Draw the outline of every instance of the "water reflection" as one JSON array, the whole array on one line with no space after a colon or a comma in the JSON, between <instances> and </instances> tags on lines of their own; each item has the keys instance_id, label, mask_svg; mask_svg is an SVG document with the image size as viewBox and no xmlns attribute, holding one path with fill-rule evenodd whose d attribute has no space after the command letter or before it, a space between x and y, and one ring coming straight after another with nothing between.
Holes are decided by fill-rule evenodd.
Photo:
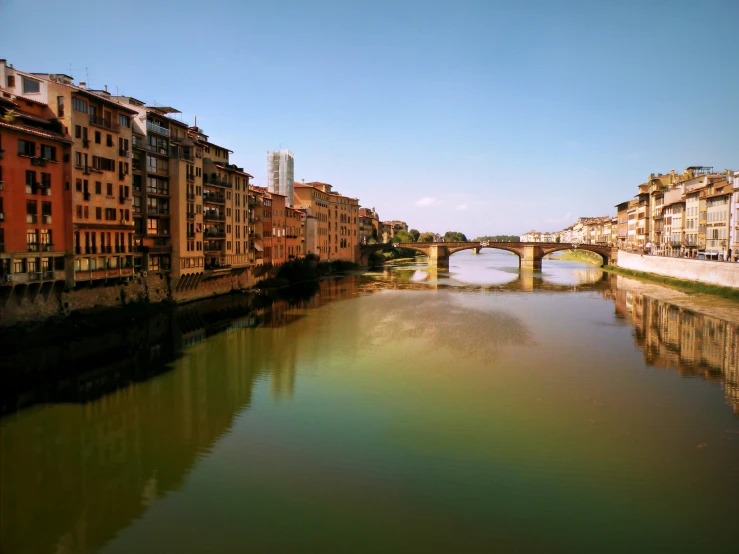
<instances>
[{"instance_id":1,"label":"water reflection","mask_svg":"<svg viewBox=\"0 0 739 554\"><path fill-rule=\"evenodd\" d=\"M354 276L339 280L322 280L315 295L296 304L295 300L227 297L192 305L166 316L156 315L137 328L82 337L69 345L49 345L30 351L16 352L10 362L34 364L47 373L43 380L37 371L32 380L22 376L11 389L22 398L11 402L9 389L3 389L5 409L35 402L70 402L66 407L57 406L53 417L44 409L27 409L2 419L0 459L0 544L3 552L42 552L71 553L94 552L146 511L152 500L180 488L188 471L232 426L235 416L250 406L255 383L269 377L273 399L289 399L294 393L297 342L281 340L280 331L296 319L295 308L314 309L327 303L356 295ZM176 371L166 373L162 361L169 361L180 356ZM53 376L73 363L80 366L57 379ZM146 387L128 386L133 381L150 379ZM5 370L20 371L6 362ZM237 332L244 328L256 328L250 333ZM14 382L6 377L6 386Z\"/></svg>"},{"instance_id":2,"label":"water reflection","mask_svg":"<svg viewBox=\"0 0 739 554\"><path fill-rule=\"evenodd\" d=\"M729 322L660 301L638 292L619 288L617 279L613 279L611 293L616 315L634 328L634 343L642 349L645 363L649 366L674 369L683 377L700 377L723 385L727 402L733 406L734 413L739 416L739 327Z\"/></svg>"},{"instance_id":3,"label":"water reflection","mask_svg":"<svg viewBox=\"0 0 739 554\"><path fill-rule=\"evenodd\" d=\"M502 474L486 473L472 463L474 455L483 459L485 472L496 465L487 461L489 443L509 453L518 473L543 442L547 457L540 460L544 467L573 454L554 445L568 438L561 429L574 429L574 416L561 427L537 419L535 411L505 412L505 403L488 406L484 394L494 394L492 388L471 400L459 366L471 361L484 360L486 367L511 352L522 358L538 346L556 351L556 343L539 345L524 318L517 315L513 307L478 307L480 299L497 295L533 302L534 295L508 294L512 290L571 294L574 290L590 293L569 297L542 294L561 302L596 297L613 301L617 320L634 328L634 344L642 349L647 366L676 368L682 376L699 376L724 385L726 398L739 416L739 337L736 325L707 315L700 315L619 286L618 281L598 272L596 280L588 269L571 284L546 282L552 271L545 266L542 276L514 274L514 281L503 285L447 284L454 276L417 269L321 282L316 293L293 291L288 297L247 298L233 295L177 309L174 313L149 318L134 328L125 325L101 333L91 328L67 345L38 342L39 346L26 351L15 350L4 362L4 375L11 371L22 376L15 382L4 376L3 405L9 410L47 402L2 418L0 451L0 544L5 552L96 552L145 515L157 501L185 488L192 469L208 460L217 443L234 428L239 418L258 421L252 427L261 429L268 442L283 434L282 448L300 442L315 442L320 445L307 451L317 458L347 455L335 444L354 439L351 447L371 459L374 454L379 469L360 465L361 458L346 458L345 475L326 470L326 479L297 489L297 495L322 494L324 485L338 495L361 487L354 478L376 479L377 497L362 496L378 514L386 509L382 489L400 488L404 479L385 481L401 466L381 465L380 459L394 459L387 450L369 451L372 439L385 444L390 438L372 427L364 427L348 401L341 412L330 412L323 423L342 418L358 418L345 428L306 429L299 426L300 413L272 413L272 420L257 410L256 387L268 385L269 398L284 407L296 404L299 397L359 399L356 380L336 384L345 372L317 383L317 379L303 379L297 392L298 367L310 376L347 361L337 353L379 353L377 363L361 367L359 384L380 391L382 409L370 413L372 420L395 416L401 423L387 429L394 430L396 442L415 446L404 453L418 461L424 446L456 463L423 482L419 476L414 505L407 497L391 497L416 511L426 509L429 489L456 482L460 488L444 490L444 502L459 495L455 511L473 510L489 496L475 493L498 479L496 494L505 494L509 483ZM429 345L447 353L453 381L438 380L438 373L422 380L422 370L404 378L399 370ZM277 449L277 457L254 450L238 461L261 459L265 467L287 463L291 453ZM294 459L295 470L280 475L301 475L307 480L320 473L316 460ZM505 429L512 444L497 443L468 422L482 420L485 428ZM505 381L507 391L515 390L513 405L527 401L527 388L535 383ZM399 336L407 340L397 366L385 365L396 353L390 347ZM429 414L409 397L432 397L437 414ZM372 294L371 302L343 302L323 311L327 303ZM525 434L526 421L548 430L540 438ZM472 411L441 413L454 398ZM262 509L261 505L230 515L246 519ZM608 463L605 459L583 466L583 474ZM571 404L558 405L565 419L576 409ZM445 438L454 447L439 453L434 449ZM468 490L464 479L478 471L478 479ZM495 520L480 511L481 528ZM576 447L598 439L595 436L580 437ZM486 420L492 408L500 410L499 419ZM408 462L414 476L423 466ZM563 486L567 490L559 495L585 494ZM421 295L417 292L442 290L440 294ZM502 519L515 502L496 515ZM554 478L546 486L565 483ZM417 270L429 276L414 279ZM264 488L284 486L273 481ZM455 432L444 434L445 423Z\"/></svg>"}]
</instances>

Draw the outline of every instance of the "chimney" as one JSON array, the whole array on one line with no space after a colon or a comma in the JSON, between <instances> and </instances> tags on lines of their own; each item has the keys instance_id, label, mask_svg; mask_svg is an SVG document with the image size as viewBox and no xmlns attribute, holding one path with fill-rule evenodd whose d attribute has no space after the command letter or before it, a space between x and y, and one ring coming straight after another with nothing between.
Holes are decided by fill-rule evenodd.
<instances>
[{"instance_id":1,"label":"chimney","mask_svg":"<svg viewBox=\"0 0 739 554\"><path fill-rule=\"evenodd\" d=\"M78 86L82 89L86 89L86 82L80 82Z\"/></svg>"},{"instance_id":2,"label":"chimney","mask_svg":"<svg viewBox=\"0 0 739 554\"><path fill-rule=\"evenodd\" d=\"M104 85L104 90L107 94L108 90L108 86L106 85Z\"/></svg>"}]
</instances>

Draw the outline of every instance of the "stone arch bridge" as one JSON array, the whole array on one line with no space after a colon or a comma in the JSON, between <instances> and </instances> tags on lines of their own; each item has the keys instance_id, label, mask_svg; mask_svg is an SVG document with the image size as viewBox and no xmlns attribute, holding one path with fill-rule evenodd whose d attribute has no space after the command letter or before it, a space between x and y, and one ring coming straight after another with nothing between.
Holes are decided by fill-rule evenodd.
<instances>
[{"instance_id":1,"label":"stone arch bridge","mask_svg":"<svg viewBox=\"0 0 739 554\"><path fill-rule=\"evenodd\" d=\"M558 243L524 242L449 242L421 243L393 243L362 246L360 250L360 265L368 265L369 255L374 252L385 250L391 248L402 248L416 251L427 256L429 267L448 268L450 255L463 250L474 250L477 255L483 247L508 251L518 255L520 268L536 270L541 269L542 259L547 255L556 251L577 249L589 251L600 255L605 265L615 263L618 252L617 248L605 245Z\"/></svg>"}]
</instances>

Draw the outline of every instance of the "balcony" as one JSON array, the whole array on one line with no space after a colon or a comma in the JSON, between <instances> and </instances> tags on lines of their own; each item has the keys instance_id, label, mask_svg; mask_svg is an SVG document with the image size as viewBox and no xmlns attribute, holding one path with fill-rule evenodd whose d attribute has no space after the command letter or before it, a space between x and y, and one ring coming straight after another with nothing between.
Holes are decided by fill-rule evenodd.
<instances>
[{"instance_id":1,"label":"balcony","mask_svg":"<svg viewBox=\"0 0 739 554\"><path fill-rule=\"evenodd\" d=\"M159 167L147 166L146 169L147 173L163 176L168 176L169 174L168 167Z\"/></svg>"},{"instance_id":2,"label":"balcony","mask_svg":"<svg viewBox=\"0 0 739 554\"><path fill-rule=\"evenodd\" d=\"M133 148L146 149L146 144L142 138L134 135L132 139L132 144Z\"/></svg>"},{"instance_id":3,"label":"balcony","mask_svg":"<svg viewBox=\"0 0 739 554\"><path fill-rule=\"evenodd\" d=\"M225 237L225 232L221 230L216 230L206 229L203 234L205 240L206 239L224 239Z\"/></svg>"},{"instance_id":4,"label":"balcony","mask_svg":"<svg viewBox=\"0 0 739 554\"><path fill-rule=\"evenodd\" d=\"M224 195L207 191L203 191L203 201L205 202L212 203L225 204L225 197Z\"/></svg>"},{"instance_id":5,"label":"balcony","mask_svg":"<svg viewBox=\"0 0 739 554\"><path fill-rule=\"evenodd\" d=\"M147 120L147 130L164 136L169 137L170 135L170 131L169 129L157 124Z\"/></svg>"},{"instance_id":6,"label":"balcony","mask_svg":"<svg viewBox=\"0 0 739 554\"><path fill-rule=\"evenodd\" d=\"M42 273L38 271L33 271L35 272L28 272L28 280L31 281L40 281L42 278Z\"/></svg>"},{"instance_id":7,"label":"balcony","mask_svg":"<svg viewBox=\"0 0 739 554\"><path fill-rule=\"evenodd\" d=\"M36 224L38 221L38 216L35 214L27 214L26 218L26 222L29 224Z\"/></svg>"},{"instance_id":8,"label":"balcony","mask_svg":"<svg viewBox=\"0 0 739 554\"><path fill-rule=\"evenodd\" d=\"M46 167L47 163L47 159L40 157L32 157L31 160L31 165L33 166L37 166Z\"/></svg>"},{"instance_id":9,"label":"balcony","mask_svg":"<svg viewBox=\"0 0 739 554\"><path fill-rule=\"evenodd\" d=\"M130 151L122 149L119 149L119 156L124 157L132 157L132 155Z\"/></svg>"},{"instance_id":10,"label":"balcony","mask_svg":"<svg viewBox=\"0 0 739 554\"><path fill-rule=\"evenodd\" d=\"M170 213L166 210L152 206L148 206L147 213L150 215L169 217Z\"/></svg>"},{"instance_id":11,"label":"balcony","mask_svg":"<svg viewBox=\"0 0 739 554\"><path fill-rule=\"evenodd\" d=\"M94 115L90 115L89 120L90 124L98 127L118 133L120 130L120 125L111 121Z\"/></svg>"},{"instance_id":12,"label":"balcony","mask_svg":"<svg viewBox=\"0 0 739 554\"><path fill-rule=\"evenodd\" d=\"M195 213L193 212L187 212L186 217L189 220L194 220L195 216Z\"/></svg>"},{"instance_id":13,"label":"balcony","mask_svg":"<svg viewBox=\"0 0 739 554\"><path fill-rule=\"evenodd\" d=\"M193 193L187 193L186 197L188 201L194 201L195 199L195 194Z\"/></svg>"},{"instance_id":14,"label":"balcony","mask_svg":"<svg viewBox=\"0 0 739 554\"><path fill-rule=\"evenodd\" d=\"M37 243L27 243L27 251L30 252L38 252L39 250L39 244Z\"/></svg>"},{"instance_id":15,"label":"balcony","mask_svg":"<svg viewBox=\"0 0 739 554\"><path fill-rule=\"evenodd\" d=\"M204 219L210 221L225 221L225 214L209 211L204 211L203 216Z\"/></svg>"}]
</instances>

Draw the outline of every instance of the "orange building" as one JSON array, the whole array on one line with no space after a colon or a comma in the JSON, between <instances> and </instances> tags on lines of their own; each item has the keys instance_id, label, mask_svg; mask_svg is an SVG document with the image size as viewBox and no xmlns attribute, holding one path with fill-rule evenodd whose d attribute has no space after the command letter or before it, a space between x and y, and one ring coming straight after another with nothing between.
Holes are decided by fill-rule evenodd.
<instances>
[{"instance_id":1,"label":"orange building","mask_svg":"<svg viewBox=\"0 0 739 554\"><path fill-rule=\"evenodd\" d=\"M309 183L294 183L295 207L308 210L311 215L317 218L317 224L315 242L321 261L341 260L357 262L359 254L359 203L358 199L345 196L333 190L330 184L318 182Z\"/></svg>"},{"instance_id":2,"label":"orange building","mask_svg":"<svg viewBox=\"0 0 739 554\"><path fill-rule=\"evenodd\" d=\"M269 193L272 200L272 261L273 265L281 265L287 260L286 247L286 196L275 193Z\"/></svg>"},{"instance_id":3,"label":"orange building","mask_svg":"<svg viewBox=\"0 0 739 554\"><path fill-rule=\"evenodd\" d=\"M71 269L65 259L70 241L70 211L65 206L65 195L69 200L69 160L72 141L63 134L61 125L47 105L33 100L16 96L3 90L0 96L0 285L7 291L14 290L18 293L37 293L44 287L50 291L56 281L62 286L65 280L71 276Z\"/></svg>"},{"instance_id":4,"label":"orange building","mask_svg":"<svg viewBox=\"0 0 739 554\"><path fill-rule=\"evenodd\" d=\"M304 242L303 229L305 218L305 211L290 207L286 208L286 256L288 260L303 257Z\"/></svg>"}]
</instances>

